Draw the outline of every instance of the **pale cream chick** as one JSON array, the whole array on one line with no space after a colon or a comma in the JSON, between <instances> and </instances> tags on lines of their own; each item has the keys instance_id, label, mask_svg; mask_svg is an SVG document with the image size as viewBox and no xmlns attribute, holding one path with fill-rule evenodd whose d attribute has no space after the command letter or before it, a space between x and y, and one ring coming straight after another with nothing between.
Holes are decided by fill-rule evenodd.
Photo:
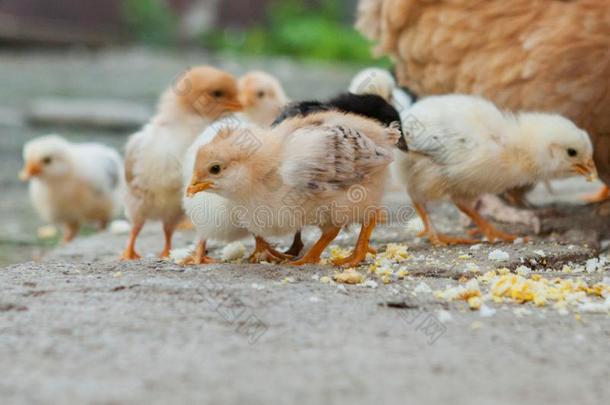
<instances>
[{"instance_id":1,"label":"pale cream chick","mask_svg":"<svg viewBox=\"0 0 610 405\"><path fill-rule=\"evenodd\" d=\"M356 115L333 112L322 112L303 117L290 118L271 130L254 128L222 131L210 143L199 149L190 186L186 192L191 196L206 190L216 193L243 207L246 226L253 233L262 237L283 236L292 234L306 226L318 226L323 232L319 241L299 260L291 264L298 265L318 262L324 249L337 235L342 227L352 223L363 224L360 238L352 256L338 264L355 266L364 259L368 250L368 242L376 223L385 219L379 209L392 157L392 149L401 134L396 127L386 128L376 122Z\"/></svg>"},{"instance_id":2,"label":"pale cream chick","mask_svg":"<svg viewBox=\"0 0 610 405\"><path fill-rule=\"evenodd\" d=\"M185 264L203 264L212 263L216 261L208 256L206 251L208 239L223 242L232 242L249 236L250 234L246 227L240 226L239 209L232 201L214 193L208 192L203 192L190 197L185 194L187 189L190 185L194 166L199 149L210 143L218 133L224 129L230 129L247 128L247 124L234 116L230 116L213 123L198 137L188 150L183 169L183 206L186 214L196 228L198 238L196 250L191 256L180 263Z\"/></svg>"},{"instance_id":3,"label":"pale cream chick","mask_svg":"<svg viewBox=\"0 0 610 405\"><path fill-rule=\"evenodd\" d=\"M269 127L280 114L283 108L289 101L279 80L266 72L258 71L254 71L246 74L240 78L238 82L239 96L240 100L244 107L242 115L248 121L262 127Z\"/></svg>"},{"instance_id":4,"label":"pale cream chick","mask_svg":"<svg viewBox=\"0 0 610 405\"><path fill-rule=\"evenodd\" d=\"M212 122L226 113L241 110L235 78L228 73L208 66L203 66L188 70L162 96L156 116L138 133L131 137L126 147L125 172L128 189L126 200L126 211L132 222L132 231L122 259L136 259L140 257L134 246L138 235L147 220L158 220L162 222L165 236L165 246L160 257L168 257L172 246L172 237L177 224L183 219L184 213L182 207L182 163L188 148L202 131Z\"/></svg>"},{"instance_id":5,"label":"pale cream chick","mask_svg":"<svg viewBox=\"0 0 610 405\"><path fill-rule=\"evenodd\" d=\"M25 165L20 175L21 180L30 181L29 190L31 202L39 215L45 222L64 225L65 230L63 238L64 242L70 241L76 236L81 225L87 223L97 224L102 230L121 210L121 195L124 188L122 168L123 164L119 155L115 150L100 144L90 143L74 144L57 135L49 135L32 140L24 145L23 154Z\"/></svg>"},{"instance_id":6,"label":"pale cream chick","mask_svg":"<svg viewBox=\"0 0 610 405\"><path fill-rule=\"evenodd\" d=\"M592 145L587 133L559 114L523 113L515 115L499 110L494 104L479 97L462 95L448 95L426 98L413 105L409 113L413 118L413 125L405 129L405 136L410 152L398 155L399 174L426 228L424 233L434 245L475 242L470 239L452 237L440 234L434 228L425 210L425 204L430 201L447 198L453 201L461 211L470 217L491 243L497 239L512 241L517 237L499 231L486 221L472 208L471 203L482 194L498 194L515 187L575 175L582 175L592 179L596 177Z\"/></svg>"},{"instance_id":7,"label":"pale cream chick","mask_svg":"<svg viewBox=\"0 0 610 405\"><path fill-rule=\"evenodd\" d=\"M218 121L213 124L200 135L188 151L185 166L185 186L189 184L197 149L210 141L223 127L244 128L253 124L262 127L269 127L281 112L283 106L289 101L279 80L267 73L260 71L254 71L246 74L238 80L239 99L244 108L242 112ZM199 238L195 253L181 263L184 264L198 264L213 263L214 259L207 256L206 249L208 239L224 242L230 242L243 238L249 234L246 228L237 226L237 221L234 214L238 211L230 201L212 193L201 193L193 198L183 197L183 205L187 215L196 227ZM256 237L256 249L251 257L251 261L266 260L271 261L288 259L288 256L279 253L260 237Z\"/></svg>"}]
</instances>

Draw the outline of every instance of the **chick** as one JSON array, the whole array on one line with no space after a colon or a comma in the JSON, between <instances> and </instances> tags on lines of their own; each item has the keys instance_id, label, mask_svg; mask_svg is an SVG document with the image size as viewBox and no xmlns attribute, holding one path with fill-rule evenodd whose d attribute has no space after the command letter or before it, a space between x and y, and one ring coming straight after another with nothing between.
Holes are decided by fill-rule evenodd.
<instances>
[{"instance_id":1,"label":"chick","mask_svg":"<svg viewBox=\"0 0 610 405\"><path fill-rule=\"evenodd\" d=\"M351 257L337 264L356 265L365 258L371 233L377 222L384 221L384 215L379 209L394 145L401 134L395 126L387 128L374 121L357 115L334 112L321 112L289 119L268 132L255 128L223 131L198 151L191 182L186 193L191 196L206 190L216 193L243 207L248 228L253 233L262 237L282 236L296 232L305 226L319 226L322 230L322 236L301 259L291 263L298 265L318 262L323 251L338 234L341 228L351 223L361 223L363 228L355 250ZM258 148L240 148L244 137L259 139ZM357 198L353 198L353 187L361 190Z\"/></svg>"},{"instance_id":2,"label":"chick","mask_svg":"<svg viewBox=\"0 0 610 405\"><path fill-rule=\"evenodd\" d=\"M282 109L289 101L280 82L275 78L269 74L261 71L254 71L246 74L238 80L239 98L244 107L242 115L248 121L262 127L269 127L280 113Z\"/></svg>"},{"instance_id":3,"label":"chick","mask_svg":"<svg viewBox=\"0 0 610 405\"><path fill-rule=\"evenodd\" d=\"M217 134L225 129L234 130L242 128L247 128L247 124L234 116L230 116L217 121L208 127L196 140L188 150L183 167L183 206L188 217L196 227L198 239L197 247L194 253L180 264L200 264L215 263L214 259L207 256L206 249L207 241L211 239L223 242L232 242L246 237L250 234L245 226L240 226L239 209L232 201L213 193L207 192L201 193L187 198L185 189L189 187L198 151L213 140Z\"/></svg>"},{"instance_id":4,"label":"chick","mask_svg":"<svg viewBox=\"0 0 610 405\"><path fill-rule=\"evenodd\" d=\"M367 94L360 95L351 93L343 93L333 98L323 102L317 101L305 101L293 103L286 106L272 125L275 126L291 117L302 116L306 116L313 113L324 111L337 111L356 114L375 120L384 125L388 126L395 123L402 132L400 115L396 109L383 98L379 95ZM295 234L292 245L285 253L293 256L297 256L304 246L302 240L300 231ZM402 135L396 145L401 150L406 152L408 148ZM370 253L374 253L373 248Z\"/></svg>"},{"instance_id":5,"label":"chick","mask_svg":"<svg viewBox=\"0 0 610 405\"><path fill-rule=\"evenodd\" d=\"M239 98L244 108L243 112L217 121L211 125L201 134L190 148L184 165L185 181L187 187L190 180L197 149L210 142L219 131L226 127L235 128L246 128L252 124L267 128L279 114L282 108L288 101L281 83L271 75L264 72L254 71L242 76L238 81ZM195 225L199 238L196 250L193 255L182 262L182 264L202 264L215 262L206 255L207 240L212 239L224 242L229 242L246 237L249 233L245 227L237 226L237 218L229 216L239 211L228 200L211 193L203 193L191 198L183 197L183 205L187 215ZM271 253L284 259L289 257L280 254L261 238L256 237L256 248L250 260L259 258L270 260L263 253Z\"/></svg>"},{"instance_id":6,"label":"chick","mask_svg":"<svg viewBox=\"0 0 610 405\"><path fill-rule=\"evenodd\" d=\"M70 242L77 234L82 223L95 223L103 230L112 218L121 211L121 196L123 188L122 160L116 151L103 145L91 143L75 144L57 135L48 135L30 141L24 145L23 154L25 165L19 176L24 181L30 181L29 190L31 202L39 215L45 222L61 224L64 226L63 242Z\"/></svg>"},{"instance_id":7,"label":"chick","mask_svg":"<svg viewBox=\"0 0 610 405\"><path fill-rule=\"evenodd\" d=\"M126 147L125 168L125 175L128 187L126 199L126 210L133 226L126 249L122 255L125 260L140 258L134 247L138 235L147 220L162 220L165 239L165 246L160 256L168 257L171 249L173 232L183 217L182 202L182 162L188 148L202 131L212 122L226 113L241 110L242 106L238 99L237 83L234 76L206 65L188 70L165 92L160 101L157 114L141 131L131 137Z\"/></svg>"},{"instance_id":8,"label":"chick","mask_svg":"<svg viewBox=\"0 0 610 405\"><path fill-rule=\"evenodd\" d=\"M493 103L474 96L458 95L427 97L411 107L410 114L416 124L405 130L405 135L410 151L398 156L399 174L425 227L424 233L434 245L475 242L471 239L459 238L439 234L432 224L425 208L426 202L446 198L451 199L461 211L471 218L482 233L491 243L498 239L511 242L516 236L499 231L482 217L470 204L484 193L499 194L511 188L543 181L579 174L590 180L596 177L596 170L592 157L592 145L587 133L562 116L552 114L532 113L522 113L515 115L499 110Z\"/></svg>"},{"instance_id":9,"label":"chick","mask_svg":"<svg viewBox=\"0 0 610 405\"><path fill-rule=\"evenodd\" d=\"M385 70L378 68L367 68L358 73L352 80L349 87L349 92L360 95L369 94L378 95L388 102L392 104L395 109L401 114L407 111L417 100L417 96L407 89L399 87L390 73Z\"/></svg>"}]
</instances>

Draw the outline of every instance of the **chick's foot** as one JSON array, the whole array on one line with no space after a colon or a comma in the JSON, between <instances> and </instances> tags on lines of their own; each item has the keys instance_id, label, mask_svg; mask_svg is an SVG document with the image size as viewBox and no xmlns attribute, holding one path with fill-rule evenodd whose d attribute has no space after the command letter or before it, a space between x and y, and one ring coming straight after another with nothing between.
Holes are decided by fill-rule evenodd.
<instances>
[{"instance_id":1,"label":"chick's foot","mask_svg":"<svg viewBox=\"0 0 610 405\"><path fill-rule=\"evenodd\" d=\"M214 264L218 261L206 255L206 241L200 241L197 246L195 252L191 255L180 261L178 264L182 266L197 265L210 264Z\"/></svg>"},{"instance_id":2,"label":"chick's foot","mask_svg":"<svg viewBox=\"0 0 610 405\"><path fill-rule=\"evenodd\" d=\"M456 237L444 234L436 233L432 233L427 235L428 239L432 245L438 247L450 245L466 244L466 245L479 243L479 241L475 239L462 237Z\"/></svg>"},{"instance_id":3,"label":"chick's foot","mask_svg":"<svg viewBox=\"0 0 610 405\"><path fill-rule=\"evenodd\" d=\"M127 246L120 259L124 261L133 260L138 260L142 257L136 252L135 248L135 244L138 236L144 224L145 223L134 223L131 231Z\"/></svg>"},{"instance_id":4,"label":"chick's foot","mask_svg":"<svg viewBox=\"0 0 610 405\"><path fill-rule=\"evenodd\" d=\"M370 238L376 225L376 219L372 218L370 222L362 225L361 231L355 248L352 254L346 258L333 261L334 266L356 267L365 260L367 255L371 249L369 245Z\"/></svg>"},{"instance_id":5,"label":"chick's foot","mask_svg":"<svg viewBox=\"0 0 610 405\"><path fill-rule=\"evenodd\" d=\"M518 236L503 232L497 229L490 223L481 216L478 211L464 204L459 203L455 205L457 205L459 209L471 218L480 231L487 239L491 243L493 243L497 240L501 240L507 242L512 242L518 238Z\"/></svg>"},{"instance_id":6,"label":"chick's foot","mask_svg":"<svg viewBox=\"0 0 610 405\"><path fill-rule=\"evenodd\" d=\"M598 203L603 202L609 199L610 197L610 189L609 187L604 185L597 193L586 195L582 197L583 200L590 203Z\"/></svg>"},{"instance_id":7,"label":"chick's foot","mask_svg":"<svg viewBox=\"0 0 610 405\"><path fill-rule=\"evenodd\" d=\"M300 266L308 264L318 264L320 260L322 253L325 249L336 237L342 228L334 227L333 228L329 228L324 231L319 239L302 258L296 261L288 263L289 265L294 266Z\"/></svg>"},{"instance_id":8,"label":"chick's foot","mask_svg":"<svg viewBox=\"0 0 610 405\"><path fill-rule=\"evenodd\" d=\"M257 236L255 239L255 249L249 258L249 262L252 263L268 262L271 263L281 263L290 260L293 256L288 255L280 252L275 249L267 242L262 238Z\"/></svg>"}]
</instances>

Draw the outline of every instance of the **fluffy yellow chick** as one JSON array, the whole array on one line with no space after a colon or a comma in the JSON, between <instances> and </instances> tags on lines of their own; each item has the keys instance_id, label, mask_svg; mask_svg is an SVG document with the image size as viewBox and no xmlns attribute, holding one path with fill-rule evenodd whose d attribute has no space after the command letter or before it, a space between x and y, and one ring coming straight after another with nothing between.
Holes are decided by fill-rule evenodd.
<instances>
[{"instance_id":1,"label":"fluffy yellow chick","mask_svg":"<svg viewBox=\"0 0 610 405\"><path fill-rule=\"evenodd\" d=\"M269 127L279 115L284 107L289 101L279 80L266 72L258 71L252 71L242 76L238 82L239 98L244 107L242 115L248 121L262 127Z\"/></svg>"},{"instance_id":2,"label":"fluffy yellow chick","mask_svg":"<svg viewBox=\"0 0 610 405\"><path fill-rule=\"evenodd\" d=\"M21 180L30 181L29 190L31 201L36 211L44 221L64 225L63 242L69 242L76 236L82 223L96 223L101 229L105 228L111 219L120 212L123 186L122 161L117 151L103 145L91 143L75 144L57 135L49 135L32 140L24 145L23 154L25 165L20 175Z\"/></svg>"},{"instance_id":3,"label":"fluffy yellow chick","mask_svg":"<svg viewBox=\"0 0 610 405\"><path fill-rule=\"evenodd\" d=\"M401 133L395 126L387 128L374 121L355 115L336 112L324 112L288 119L271 130L253 129L227 130L218 134L213 140L198 151L191 182L187 192L191 196L206 190L221 195L242 207L244 223L253 234L263 237L282 236L293 234L305 226L318 226L322 231L322 236L301 259L291 263L297 265L318 263L323 251L335 238L342 227L352 223L361 223L363 228L353 255L337 264L354 266L364 260L369 247L368 242L376 223L384 220L380 207L388 172L388 166L393 159L392 150Z\"/></svg>"},{"instance_id":4,"label":"fluffy yellow chick","mask_svg":"<svg viewBox=\"0 0 610 405\"><path fill-rule=\"evenodd\" d=\"M228 112L241 110L242 106L238 99L237 83L234 77L228 73L208 66L203 66L188 70L162 96L156 116L138 133L131 137L126 147L125 173L128 189L126 199L126 211L133 224L127 247L123 254L125 260L140 258L134 247L138 235L147 220L160 220L163 224L166 243L160 257L168 257L171 249L173 233L178 223L183 219L182 198L182 162L188 148L202 131L212 122Z\"/></svg>"},{"instance_id":5,"label":"fluffy yellow chick","mask_svg":"<svg viewBox=\"0 0 610 405\"><path fill-rule=\"evenodd\" d=\"M536 113L522 113L515 115L500 110L492 103L479 97L462 95L448 95L426 98L416 103L409 111L409 120L403 129L410 152L397 155L399 175L412 199L413 203L425 226L422 236L426 235L434 245L476 242L474 240L443 235L436 231L425 209L426 202L446 198L452 200L460 210L470 217L482 233L491 243L498 239L511 242L516 236L499 231L484 219L470 204L482 194L498 194L515 187L580 174L591 180L596 177L596 170L592 157L593 149L588 134L569 120L559 115Z\"/></svg>"}]
</instances>

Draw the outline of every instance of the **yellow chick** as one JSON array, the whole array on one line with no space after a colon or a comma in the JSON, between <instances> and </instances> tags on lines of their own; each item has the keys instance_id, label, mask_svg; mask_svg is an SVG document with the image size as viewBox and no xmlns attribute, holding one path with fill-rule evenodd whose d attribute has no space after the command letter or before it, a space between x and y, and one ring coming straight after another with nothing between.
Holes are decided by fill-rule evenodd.
<instances>
[{"instance_id":1,"label":"yellow chick","mask_svg":"<svg viewBox=\"0 0 610 405\"><path fill-rule=\"evenodd\" d=\"M39 216L46 222L62 224L65 228L63 242L70 242L77 234L82 223L95 223L103 230L112 218L120 212L123 186L122 161L118 153L114 150L101 144L90 143L74 144L57 135L48 135L30 141L24 145L23 154L25 165L19 177L24 181L30 181L29 187L30 199Z\"/></svg>"},{"instance_id":2,"label":"yellow chick","mask_svg":"<svg viewBox=\"0 0 610 405\"><path fill-rule=\"evenodd\" d=\"M244 119L251 123L264 127L269 127L280 114L283 108L289 101L279 80L266 72L258 71L253 71L244 75L238 80L239 98L244 108L242 114Z\"/></svg>"},{"instance_id":3,"label":"yellow chick","mask_svg":"<svg viewBox=\"0 0 610 405\"><path fill-rule=\"evenodd\" d=\"M592 156L593 150L589 135L569 120L559 115L538 113L521 113L514 115L500 110L492 103L479 97L462 95L446 95L426 98L416 103L409 111L409 117L403 128L410 152L397 155L399 174L425 227L420 236L427 236L433 245L438 245L477 242L471 239L453 237L437 233L425 209L425 202L447 198L454 202L461 211L471 218L480 231L491 243L496 240L513 241L517 236L499 231L472 208L471 203L483 194L498 194L515 187L580 174L590 180L596 177L596 170Z\"/></svg>"},{"instance_id":4,"label":"yellow chick","mask_svg":"<svg viewBox=\"0 0 610 405\"><path fill-rule=\"evenodd\" d=\"M182 163L188 148L202 131L211 123L226 113L241 110L242 106L238 99L237 83L234 77L228 73L208 66L202 66L188 70L165 92L160 101L157 114L141 131L131 137L126 147L125 166L125 175L128 188L126 198L126 212L132 223L132 231L122 257L126 260L141 258L135 249L135 243L138 235L147 220L160 220L163 224L165 239L165 246L160 256L168 258L172 245L172 237L177 224L183 219L182 198Z\"/></svg>"},{"instance_id":5,"label":"yellow chick","mask_svg":"<svg viewBox=\"0 0 610 405\"><path fill-rule=\"evenodd\" d=\"M401 134L396 126L385 127L375 121L356 115L337 112L321 112L302 117L292 117L269 131L255 128L222 131L208 144L198 150L191 183L186 192L191 196L206 190L224 197L243 207L244 224L254 234L263 237L283 236L293 234L305 226L318 226L322 231L322 236L301 259L291 263L297 265L318 263L322 252L335 238L342 227L352 223L362 223L361 235L353 255L336 264L354 266L364 260L368 251L370 236L376 224L384 219L380 207L388 172L388 166L393 159L393 149Z\"/></svg>"}]
</instances>

